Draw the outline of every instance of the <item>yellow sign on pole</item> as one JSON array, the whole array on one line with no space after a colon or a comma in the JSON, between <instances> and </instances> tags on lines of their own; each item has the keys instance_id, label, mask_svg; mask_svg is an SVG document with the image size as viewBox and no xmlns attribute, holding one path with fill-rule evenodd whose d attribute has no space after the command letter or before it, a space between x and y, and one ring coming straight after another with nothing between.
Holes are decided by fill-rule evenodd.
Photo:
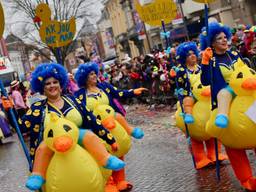
<instances>
[{"instance_id":1,"label":"yellow sign on pole","mask_svg":"<svg viewBox=\"0 0 256 192\"><path fill-rule=\"evenodd\" d=\"M48 5L44 3L40 3L36 8L34 22L41 22L41 28L40 26L39 33L41 38L44 43L51 47L62 47L71 43L76 32L76 22L74 17L73 17L68 21L63 21L51 20L51 11Z\"/></svg>"},{"instance_id":2,"label":"yellow sign on pole","mask_svg":"<svg viewBox=\"0 0 256 192\"><path fill-rule=\"evenodd\" d=\"M141 20L148 24L152 26L161 26L161 20L163 20L165 24L166 23L170 23L176 16L177 12L177 8L175 3L171 0L156 0L153 2L152 3L141 6L138 0L135 0L135 8L139 15Z\"/></svg>"},{"instance_id":3,"label":"yellow sign on pole","mask_svg":"<svg viewBox=\"0 0 256 192\"><path fill-rule=\"evenodd\" d=\"M192 0L199 3L206 3L204 4L208 3L211 3L215 1L216 0Z\"/></svg>"},{"instance_id":4,"label":"yellow sign on pole","mask_svg":"<svg viewBox=\"0 0 256 192\"><path fill-rule=\"evenodd\" d=\"M1 4L1 1L0 4L0 38L1 40L4 31L5 21L4 15L3 8Z\"/></svg>"}]
</instances>

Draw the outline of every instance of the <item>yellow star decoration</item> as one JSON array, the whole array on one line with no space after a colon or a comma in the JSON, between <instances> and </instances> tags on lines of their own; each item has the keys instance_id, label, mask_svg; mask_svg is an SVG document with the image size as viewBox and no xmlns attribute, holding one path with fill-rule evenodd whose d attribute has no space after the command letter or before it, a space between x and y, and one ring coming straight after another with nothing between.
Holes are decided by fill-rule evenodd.
<instances>
[{"instance_id":1,"label":"yellow star decoration","mask_svg":"<svg viewBox=\"0 0 256 192\"><path fill-rule=\"evenodd\" d=\"M31 125L32 124L28 121L25 121L25 125L28 129Z\"/></svg>"},{"instance_id":2,"label":"yellow star decoration","mask_svg":"<svg viewBox=\"0 0 256 192\"><path fill-rule=\"evenodd\" d=\"M180 76L178 79L178 82L182 82L182 78Z\"/></svg>"},{"instance_id":3,"label":"yellow star decoration","mask_svg":"<svg viewBox=\"0 0 256 192\"><path fill-rule=\"evenodd\" d=\"M38 139L36 139L34 143L34 144L36 147L38 143Z\"/></svg>"},{"instance_id":4,"label":"yellow star decoration","mask_svg":"<svg viewBox=\"0 0 256 192\"><path fill-rule=\"evenodd\" d=\"M41 127L37 124L36 124L33 129L35 132L39 132L39 128Z\"/></svg>"},{"instance_id":5,"label":"yellow star decoration","mask_svg":"<svg viewBox=\"0 0 256 192\"><path fill-rule=\"evenodd\" d=\"M239 54L235 51L232 51L232 54L236 56L237 55Z\"/></svg>"},{"instance_id":6,"label":"yellow star decoration","mask_svg":"<svg viewBox=\"0 0 256 192\"><path fill-rule=\"evenodd\" d=\"M105 130L101 130L100 132L99 130L99 135L101 136L105 135Z\"/></svg>"},{"instance_id":7,"label":"yellow star decoration","mask_svg":"<svg viewBox=\"0 0 256 192\"><path fill-rule=\"evenodd\" d=\"M90 116L87 116L88 121L92 121L91 120Z\"/></svg>"},{"instance_id":8,"label":"yellow star decoration","mask_svg":"<svg viewBox=\"0 0 256 192\"><path fill-rule=\"evenodd\" d=\"M97 119L96 118L96 123L99 125L101 125L101 121Z\"/></svg>"},{"instance_id":9,"label":"yellow star decoration","mask_svg":"<svg viewBox=\"0 0 256 192\"><path fill-rule=\"evenodd\" d=\"M30 150L30 154L33 155L35 154L35 148L31 148Z\"/></svg>"},{"instance_id":10,"label":"yellow star decoration","mask_svg":"<svg viewBox=\"0 0 256 192\"><path fill-rule=\"evenodd\" d=\"M80 100L76 98L76 101L79 103L77 104L81 104L81 101Z\"/></svg>"},{"instance_id":11,"label":"yellow star decoration","mask_svg":"<svg viewBox=\"0 0 256 192\"><path fill-rule=\"evenodd\" d=\"M37 102L33 105L38 106L42 105L41 104L41 102Z\"/></svg>"},{"instance_id":12,"label":"yellow star decoration","mask_svg":"<svg viewBox=\"0 0 256 192\"><path fill-rule=\"evenodd\" d=\"M19 117L18 122L21 126L22 123L22 119L20 118Z\"/></svg>"},{"instance_id":13,"label":"yellow star decoration","mask_svg":"<svg viewBox=\"0 0 256 192\"><path fill-rule=\"evenodd\" d=\"M184 71L184 68L180 68L180 71Z\"/></svg>"},{"instance_id":14,"label":"yellow star decoration","mask_svg":"<svg viewBox=\"0 0 256 192\"><path fill-rule=\"evenodd\" d=\"M37 109L33 112L34 117L35 115L36 117L40 115L40 111L41 110Z\"/></svg>"},{"instance_id":15,"label":"yellow star decoration","mask_svg":"<svg viewBox=\"0 0 256 192\"><path fill-rule=\"evenodd\" d=\"M107 93L110 93L110 89L108 88L105 89Z\"/></svg>"},{"instance_id":16,"label":"yellow star decoration","mask_svg":"<svg viewBox=\"0 0 256 192\"><path fill-rule=\"evenodd\" d=\"M109 133L108 132L107 137L108 139L112 140L113 139L113 135Z\"/></svg>"},{"instance_id":17,"label":"yellow star decoration","mask_svg":"<svg viewBox=\"0 0 256 192\"><path fill-rule=\"evenodd\" d=\"M27 115L31 115L32 114L32 110L30 109L29 109L26 114Z\"/></svg>"},{"instance_id":18,"label":"yellow star decoration","mask_svg":"<svg viewBox=\"0 0 256 192\"><path fill-rule=\"evenodd\" d=\"M115 88L114 86L114 90L117 90L116 86Z\"/></svg>"},{"instance_id":19,"label":"yellow star decoration","mask_svg":"<svg viewBox=\"0 0 256 192\"><path fill-rule=\"evenodd\" d=\"M122 97L123 96L123 92L119 92L119 96Z\"/></svg>"},{"instance_id":20,"label":"yellow star decoration","mask_svg":"<svg viewBox=\"0 0 256 192\"><path fill-rule=\"evenodd\" d=\"M187 74L184 74L183 78L184 76L185 80L187 78Z\"/></svg>"},{"instance_id":21,"label":"yellow star decoration","mask_svg":"<svg viewBox=\"0 0 256 192\"><path fill-rule=\"evenodd\" d=\"M83 94L79 95L79 100L83 100L83 95L81 95Z\"/></svg>"},{"instance_id":22,"label":"yellow star decoration","mask_svg":"<svg viewBox=\"0 0 256 192\"><path fill-rule=\"evenodd\" d=\"M39 76L38 79L39 81L43 81L43 77Z\"/></svg>"},{"instance_id":23,"label":"yellow star decoration","mask_svg":"<svg viewBox=\"0 0 256 192\"><path fill-rule=\"evenodd\" d=\"M187 95L188 93L185 89L183 92L184 95Z\"/></svg>"}]
</instances>

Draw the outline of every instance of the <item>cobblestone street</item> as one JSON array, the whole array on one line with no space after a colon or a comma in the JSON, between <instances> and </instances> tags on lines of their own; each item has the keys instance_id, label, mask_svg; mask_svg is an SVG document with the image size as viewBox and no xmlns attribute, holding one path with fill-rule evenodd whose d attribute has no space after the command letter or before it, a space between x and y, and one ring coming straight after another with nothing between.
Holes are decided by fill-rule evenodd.
<instances>
[{"instance_id":1,"label":"cobblestone street","mask_svg":"<svg viewBox=\"0 0 256 192\"><path fill-rule=\"evenodd\" d=\"M148 111L147 106L141 105L128 106L128 120L132 125L139 126L145 131L145 136L143 140L133 140L133 146L130 152L126 157L127 167L127 174L128 180L134 184L133 192L160 192L183 191L233 191L237 192L244 191L236 180L228 161L223 162L221 166L221 181L217 182L216 177L215 166L198 171L194 170L190 154L188 152L185 137L178 129L174 127L170 107L164 107L160 109ZM13 138L16 142L0 145L0 192L23 192L27 191L24 186L27 174L27 164L19 143ZM250 155L251 160L255 160L253 152Z\"/></svg>"}]
</instances>

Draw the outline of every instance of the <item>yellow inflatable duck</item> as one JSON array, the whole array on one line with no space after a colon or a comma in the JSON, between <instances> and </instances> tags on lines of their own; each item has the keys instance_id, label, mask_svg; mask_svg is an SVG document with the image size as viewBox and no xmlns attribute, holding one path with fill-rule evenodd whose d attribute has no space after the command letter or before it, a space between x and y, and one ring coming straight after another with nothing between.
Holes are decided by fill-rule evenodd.
<instances>
[{"instance_id":1,"label":"yellow inflatable duck","mask_svg":"<svg viewBox=\"0 0 256 192\"><path fill-rule=\"evenodd\" d=\"M69 21L61 21L51 20L51 11L48 5L44 3L39 3L35 10L35 15L34 22L42 22L39 32L41 38L44 43L51 47L61 47L66 45L72 42L74 36L76 31L76 25L75 18L71 17Z\"/></svg>"},{"instance_id":2,"label":"yellow inflatable duck","mask_svg":"<svg viewBox=\"0 0 256 192\"><path fill-rule=\"evenodd\" d=\"M223 129L216 127L214 123L217 112L216 108L212 113L210 119L207 125L206 131L210 134L220 139L225 146L227 154L234 172L237 178L245 189L252 191L256 191L256 180L255 176L253 176L251 167L245 150L252 148L255 150L256 144L256 124L247 116L248 110L252 108L251 115L255 117L255 107L252 107L255 102L256 79L256 75L255 71L251 69L246 65L239 59L237 63L234 64L234 70L231 76L229 85L232 87L237 96L233 100L230 107L229 120L229 125L227 128Z\"/></svg>"},{"instance_id":3,"label":"yellow inflatable duck","mask_svg":"<svg viewBox=\"0 0 256 192\"><path fill-rule=\"evenodd\" d=\"M4 13L3 8L0 2L0 38L1 40L4 31L5 21Z\"/></svg>"},{"instance_id":4,"label":"yellow inflatable duck","mask_svg":"<svg viewBox=\"0 0 256 192\"><path fill-rule=\"evenodd\" d=\"M111 106L107 105L98 105L93 111L93 113L97 119L101 121L102 125L110 131L115 138L119 146L119 148L117 151L113 152L114 151L111 152L111 147L108 145L106 145L107 149L114 155L118 157L121 157L128 153L131 147L131 137L127 132L118 122L115 118L115 112Z\"/></svg>"},{"instance_id":5,"label":"yellow inflatable duck","mask_svg":"<svg viewBox=\"0 0 256 192\"><path fill-rule=\"evenodd\" d=\"M210 110L211 112L210 105L211 107L210 102L211 102L210 97L211 96L210 91L210 87L208 86L206 87L201 84L200 78L200 74L192 74L194 75L190 75L191 91L192 90L193 95L196 100L196 102L193 107L193 111L192 114L194 118L195 122L191 124L188 124L188 127L190 135L193 139L195 139L199 141L204 141L210 139L210 135L206 133L205 128L205 126L210 117ZM176 123L177 127L179 127L185 134L185 126L183 118L181 114L181 109L179 104L178 103L176 114L175 112Z\"/></svg>"},{"instance_id":6,"label":"yellow inflatable duck","mask_svg":"<svg viewBox=\"0 0 256 192\"><path fill-rule=\"evenodd\" d=\"M74 123L63 118L59 118L55 113L51 113L49 122L45 123L44 137L44 141L51 150L55 152L53 156L47 169L46 178L46 192L69 192L73 191L78 192L104 192L104 180L100 169L98 165L92 156L78 144L79 130Z\"/></svg>"},{"instance_id":7,"label":"yellow inflatable duck","mask_svg":"<svg viewBox=\"0 0 256 192\"><path fill-rule=\"evenodd\" d=\"M196 100L195 105L194 103L192 114L194 118L194 123L190 124L187 124L189 132L191 138L192 150L195 159L196 165L196 169L200 169L216 161L215 148L214 143L214 139L210 137L210 136L205 130L206 125L210 117L211 109L211 94L209 86L203 86L200 80L200 73L196 74L190 74L190 78L189 78L191 86L191 90L193 95ZM185 133L186 132L183 118L181 114L181 109L179 104L175 115L176 121L177 126ZM221 143L218 142L218 152L219 152L218 156L219 160L223 160L227 159L227 156L221 153ZM204 145L206 146L206 151L204 146Z\"/></svg>"},{"instance_id":8,"label":"yellow inflatable duck","mask_svg":"<svg viewBox=\"0 0 256 192\"><path fill-rule=\"evenodd\" d=\"M256 125L246 114L248 110L253 104L256 100L255 101L256 79L256 75L255 70L251 69L240 60L234 65L234 71L231 76L229 85L232 87L237 96L234 99L231 104L229 116L230 122L228 127L224 129L219 128L214 125L214 120L217 112L216 108L212 113L206 129L207 133L221 140L221 141L225 146L238 149L252 148L256 148Z\"/></svg>"}]
</instances>

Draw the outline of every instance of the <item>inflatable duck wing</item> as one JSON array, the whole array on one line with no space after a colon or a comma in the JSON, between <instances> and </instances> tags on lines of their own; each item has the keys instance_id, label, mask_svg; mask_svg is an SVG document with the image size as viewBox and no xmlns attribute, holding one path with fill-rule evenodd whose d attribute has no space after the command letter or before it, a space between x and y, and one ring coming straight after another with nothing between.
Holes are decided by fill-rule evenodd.
<instances>
[{"instance_id":1,"label":"inflatable duck wing","mask_svg":"<svg viewBox=\"0 0 256 192\"><path fill-rule=\"evenodd\" d=\"M48 5L44 3L40 3L36 8L34 22L42 22L39 32L41 38L44 43L51 47L61 47L67 45L72 42L74 36L76 31L76 25L75 18L73 17L68 21L61 21L51 20L51 11Z\"/></svg>"},{"instance_id":2,"label":"inflatable duck wing","mask_svg":"<svg viewBox=\"0 0 256 192\"><path fill-rule=\"evenodd\" d=\"M111 106L107 105L99 105L94 109L93 113L96 117L97 119L101 121L103 126L109 130L115 138L117 143L118 143L119 147L118 151L114 152L110 152L114 155L118 157L121 157L125 155L130 150L131 144L131 137L126 131L118 122L115 118L115 112ZM108 151L112 151L111 150L108 144L106 146L108 149Z\"/></svg>"},{"instance_id":3,"label":"inflatable duck wing","mask_svg":"<svg viewBox=\"0 0 256 192\"><path fill-rule=\"evenodd\" d=\"M201 84L200 78L200 74L196 74L198 75L190 75L191 90L192 90L193 95L197 101L196 102L193 107L192 115L193 115L195 121L191 124L188 124L188 127L190 135L193 139L195 139L199 141L204 141L210 139L210 135L206 133L205 129L207 121L209 120L210 116L210 87L208 86L206 87ZM185 133L185 127L183 118L181 114L181 109L179 104L175 115L176 121L177 126Z\"/></svg>"},{"instance_id":4,"label":"inflatable duck wing","mask_svg":"<svg viewBox=\"0 0 256 192\"><path fill-rule=\"evenodd\" d=\"M216 116L217 109L212 112L211 117L208 123L206 130L209 134L220 139L222 143L226 146L233 148L241 149L250 148L256 148L256 125L248 115L246 114L255 101L256 101L254 96L256 88L256 75L255 70L251 69L240 60L234 65L234 71L231 76L229 85L230 85L236 94L236 96L233 101L231 105L229 116L230 118L230 122L228 127L224 129L220 129L214 125L214 120Z\"/></svg>"},{"instance_id":5,"label":"inflatable duck wing","mask_svg":"<svg viewBox=\"0 0 256 192\"><path fill-rule=\"evenodd\" d=\"M75 124L69 121L64 118L59 118L55 113L51 113L49 119L45 125L44 136L44 141L49 148L55 152L48 167L46 177L46 192L72 192L70 191L79 192L104 192L104 183L103 179L102 174L98 165L88 152L81 147L77 144L79 135L79 129L75 125Z\"/></svg>"}]
</instances>

